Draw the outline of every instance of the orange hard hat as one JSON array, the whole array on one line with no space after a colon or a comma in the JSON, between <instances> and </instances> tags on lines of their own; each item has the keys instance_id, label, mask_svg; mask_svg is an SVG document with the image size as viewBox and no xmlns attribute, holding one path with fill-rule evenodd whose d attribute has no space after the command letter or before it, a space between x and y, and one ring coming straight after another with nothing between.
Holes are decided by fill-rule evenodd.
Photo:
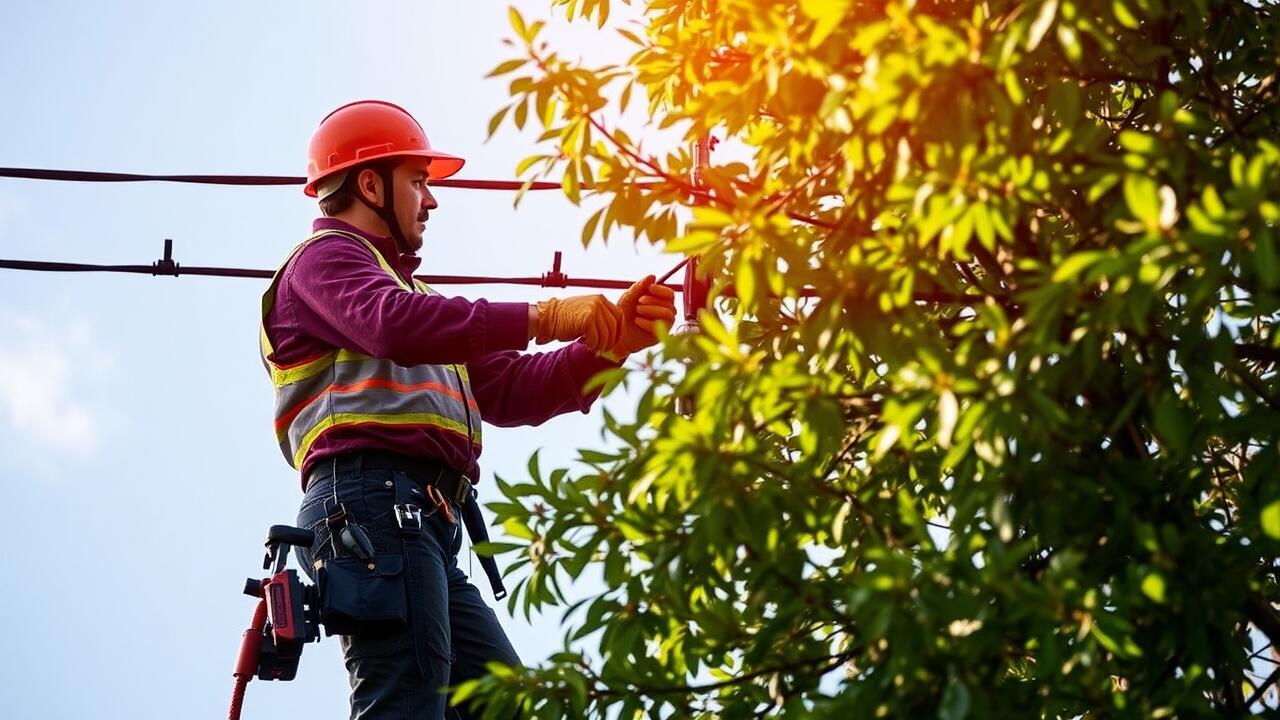
<instances>
[{"instance_id":1,"label":"orange hard hat","mask_svg":"<svg viewBox=\"0 0 1280 720\"><path fill-rule=\"evenodd\" d=\"M465 162L462 158L433 150L420 124L404 108L386 101L363 100L340 106L323 119L311 139L308 152L307 184L304 189L306 195L316 198L318 182L360 164L381 158L417 156L430 159L429 179L442 179L455 174Z\"/></svg>"}]
</instances>

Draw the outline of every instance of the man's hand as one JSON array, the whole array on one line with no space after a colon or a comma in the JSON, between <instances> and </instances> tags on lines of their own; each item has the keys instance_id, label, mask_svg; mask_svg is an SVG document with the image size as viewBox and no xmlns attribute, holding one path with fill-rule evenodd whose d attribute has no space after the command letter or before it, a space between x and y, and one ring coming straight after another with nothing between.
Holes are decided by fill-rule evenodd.
<instances>
[{"instance_id":1,"label":"man's hand","mask_svg":"<svg viewBox=\"0 0 1280 720\"><path fill-rule=\"evenodd\" d=\"M555 340L570 341L582 338L591 351L605 351L618 344L623 318L622 311L601 295L591 295L543 301L537 304L536 342L545 343Z\"/></svg>"},{"instance_id":2,"label":"man's hand","mask_svg":"<svg viewBox=\"0 0 1280 720\"><path fill-rule=\"evenodd\" d=\"M617 302L623 318L621 335L611 352L617 360L631 353L656 344L656 324L660 323L669 328L673 325L676 315L673 290L665 285L655 284L655 276L649 275L631 286Z\"/></svg>"}]
</instances>

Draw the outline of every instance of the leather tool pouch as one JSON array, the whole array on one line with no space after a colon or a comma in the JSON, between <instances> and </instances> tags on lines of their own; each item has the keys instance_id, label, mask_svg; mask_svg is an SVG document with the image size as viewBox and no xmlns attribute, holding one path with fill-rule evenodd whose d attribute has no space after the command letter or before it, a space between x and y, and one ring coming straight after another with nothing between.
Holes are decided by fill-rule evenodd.
<instances>
[{"instance_id":1,"label":"leather tool pouch","mask_svg":"<svg viewBox=\"0 0 1280 720\"><path fill-rule=\"evenodd\" d=\"M321 621L325 628L326 635L366 633L386 634L404 630L408 625L408 611L403 554L376 554L371 558L337 558L326 561L317 572Z\"/></svg>"}]
</instances>

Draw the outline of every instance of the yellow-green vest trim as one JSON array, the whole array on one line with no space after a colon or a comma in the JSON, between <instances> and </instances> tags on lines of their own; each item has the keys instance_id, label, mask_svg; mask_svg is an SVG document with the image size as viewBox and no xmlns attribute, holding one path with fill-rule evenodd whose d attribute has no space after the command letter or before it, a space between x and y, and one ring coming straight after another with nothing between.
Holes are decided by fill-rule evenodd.
<instances>
[{"instance_id":1,"label":"yellow-green vest trim","mask_svg":"<svg viewBox=\"0 0 1280 720\"><path fill-rule=\"evenodd\" d=\"M281 275L288 263L310 243L324 236L337 235L353 240L369 250L378 264L406 291L436 294L430 287L415 278L410 286L390 265L376 247L358 235L338 230L325 230L316 233L295 247L275 274L262 299L262 321L260 325L260 352L275 389L275 430L281 452L292 467L300 469L309 450L322 434L344 427L377 425L402 427L412 426L446 431L469 437L478 456L481 444L481 419L464 365L428 365L403 366L340 347L285 366L274 362L274 350L266 332L265 321L274 303Z\"/></svg>"}]
</instances>

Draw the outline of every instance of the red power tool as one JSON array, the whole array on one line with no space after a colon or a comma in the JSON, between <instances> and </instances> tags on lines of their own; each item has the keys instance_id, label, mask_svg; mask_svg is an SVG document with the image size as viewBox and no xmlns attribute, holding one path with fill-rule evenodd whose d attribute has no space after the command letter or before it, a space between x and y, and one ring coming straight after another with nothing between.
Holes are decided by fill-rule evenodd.
<instances>
[{"instance_id":1,"label":"red power tool","mask_svg":"<svg viewBox=\"0 0 1280 720\"><path fill-rule=\"evenodd\" d=\"M259 599L250 628L244 633L234 672L235 684L229 712L229 720L239 720L246 686L254 676L264 680L291 680L295 678L304 643L319 640L318 596L314 587L302 583L296 570L284 568L292 546L311 547L314 541L314 532L292 526L276 525L269 529L263 568L271 571L272 575L264 579L247 579L244 589L245 594Z\"/></svg>"}]
</instances>

